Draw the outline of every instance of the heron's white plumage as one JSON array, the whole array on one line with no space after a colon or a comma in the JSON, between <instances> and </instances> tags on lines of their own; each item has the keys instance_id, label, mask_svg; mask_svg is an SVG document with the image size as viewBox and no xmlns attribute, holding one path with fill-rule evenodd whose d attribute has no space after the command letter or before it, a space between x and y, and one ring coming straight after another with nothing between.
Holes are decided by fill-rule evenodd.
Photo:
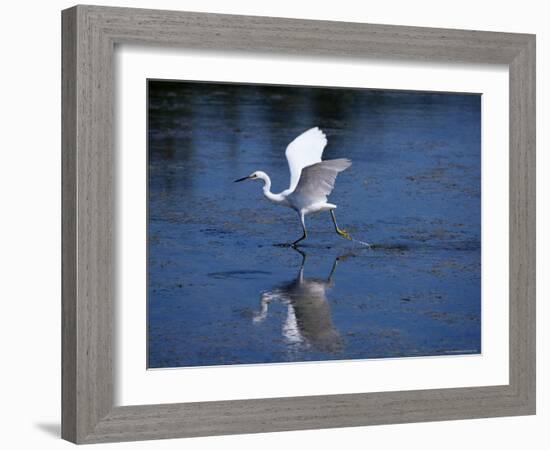
<instances>
[{"instance_id":1,"label":"heron's white plumage","mask_svg":"<svg viewBox=\"0 0 550 450\"><path fill-rule=\"evenodd\" d=\"M325 135L318 127L314 127L301 134L292 141L287 147L285 153L288 162L290 173L290 180L289 191L294 191L299 181L302 169L316 163L321 162L323 151L327 144L327 140Z\"/></svg>"},{"instance_id":2,"label":"heron's white plumage","mask_svg":"<svg viewBox=\"0 0 550 450\"><path fill-rule=\"evenodd\" d=\"M338 227L334 214L335 205L327 202L327 198L334 188L336 178L338 174L346 169L351 165L351 161L347 159L337 159L321 161L323 151L327 143L326 136L317 126L306 131L297 137L287 146L285 154L288 162L290 173L290 184L289 188L277 194L271 192L271 180L265 172L257 171L248 176L234 181L243 181L249 179L264 180L263 192L265 197L274 203L289 207L296 211L299 215L304 234L302 238L295 241L292 245L296 244L307 237L304 215L321 211L330 211L336 232L347 239L351 239L348 233Z\"/></svg>"},{"instance_id":3,"label":"heron's white plumage","mask_svg":"<svg viewBox=\"0 0 550 450\"><path fill-rule=\"evenodd\" d=\"M294 191L290 196L296 199L298 204L303 204L303 207L314 204L326 202L328 196L334 188L336 178L339 173L350 167L351 163L350 159L335 159L318 162L302 169L301 175L298 183Z\"/></svg>"}]
</instances>

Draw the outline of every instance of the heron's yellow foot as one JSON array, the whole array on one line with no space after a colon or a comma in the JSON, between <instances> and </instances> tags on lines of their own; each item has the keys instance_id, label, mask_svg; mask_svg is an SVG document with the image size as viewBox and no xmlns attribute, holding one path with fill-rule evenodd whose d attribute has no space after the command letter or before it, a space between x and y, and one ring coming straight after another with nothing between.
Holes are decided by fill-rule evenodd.
<instances>
[{"instance_id":1,"label":"heron's yellow foot","mask_svg":"<svg viewBox=\"0 0 550 450\"><path fill-rule=\"evenodd\" d=\"M341 236L349 240L352 240L351 235L345 230L338 228L336 228L336 232Z\"/></svg>"}]
</instances>

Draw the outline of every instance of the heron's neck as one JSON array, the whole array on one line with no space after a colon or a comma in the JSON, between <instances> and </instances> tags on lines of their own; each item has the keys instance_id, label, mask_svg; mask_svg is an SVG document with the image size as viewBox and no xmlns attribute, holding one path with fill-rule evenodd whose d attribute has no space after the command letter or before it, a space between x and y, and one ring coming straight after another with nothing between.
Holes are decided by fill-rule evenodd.
<instances>
[{"instance_id":1,"label":"heron's neck","mask_svg":"<svg viewBox=\"0 0 550 450\"><path fill-rule=\"evenodd\" d=\"M263 192L264 196L270 200L270 201L277 202L281 202L283 199L281 195L279 194L275 194L271 192L271 181L270 177L266 174L264 173L260 173L259 175L258 173L258 178L262 179L264 181Z\"/></svg>"}]
</instances>

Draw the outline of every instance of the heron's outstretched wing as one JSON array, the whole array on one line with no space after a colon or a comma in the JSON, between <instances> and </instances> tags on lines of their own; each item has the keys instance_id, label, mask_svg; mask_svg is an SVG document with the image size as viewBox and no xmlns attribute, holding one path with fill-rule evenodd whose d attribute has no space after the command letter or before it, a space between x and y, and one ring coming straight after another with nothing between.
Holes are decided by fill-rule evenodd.
<instances>
[{"instance_id":1,"label":"heron's outstretched wing","mask_svg":"<svg viewBox=\"0 0 550 450\"><path fill-rule=\"evenodd\" d=\"M300 178L293 195L299 196L305 199L311 204L326 201L327 197L333 190L336 178L339 173L350 167L351 163L350 159L336 159L330 160L322 161L304 168L302 170Z\"/></svg>"},{"instance_id":2,"label":"heron's outstretched wing","mask_svg":"<svg viewBox=\"0 0 550 450\"><path fill-rule=\"evenodd\" d=\"M285 154L288 162L290 173L290 181L289 190L292 191L296 188L303 168L321 161L322 154L327 142L326 136L318 127L314 127L301 134L297 137L287 146Z\"/></svg>"}]
</instances>

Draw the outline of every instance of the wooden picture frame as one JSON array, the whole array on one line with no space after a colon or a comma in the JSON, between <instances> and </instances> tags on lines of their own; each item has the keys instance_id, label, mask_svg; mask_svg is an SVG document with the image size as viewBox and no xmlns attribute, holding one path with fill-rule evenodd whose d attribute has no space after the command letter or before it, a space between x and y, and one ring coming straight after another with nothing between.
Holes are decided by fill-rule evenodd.
<instances>
[{"instance_id":1,"label":"wooden picture frame","mask_svg":"<svg viewBox=\"0 0 550 450\"><path fill-rule=\"evenodd\" d=\"M88 6L76 6L62 12L62 175L62 234L62 438L77 443L87 443L278 431L535 414L535 39L533 35L319 21ZM114 229L113 53L116 45L126 43L202 49L253 51L271 54L297 54L360 58L373 57L429 61L504 64L509 67L510 105L510 175L509 384L496 386L243 400L114 407L113 397Z\"/></svg>"}]
</instances>

